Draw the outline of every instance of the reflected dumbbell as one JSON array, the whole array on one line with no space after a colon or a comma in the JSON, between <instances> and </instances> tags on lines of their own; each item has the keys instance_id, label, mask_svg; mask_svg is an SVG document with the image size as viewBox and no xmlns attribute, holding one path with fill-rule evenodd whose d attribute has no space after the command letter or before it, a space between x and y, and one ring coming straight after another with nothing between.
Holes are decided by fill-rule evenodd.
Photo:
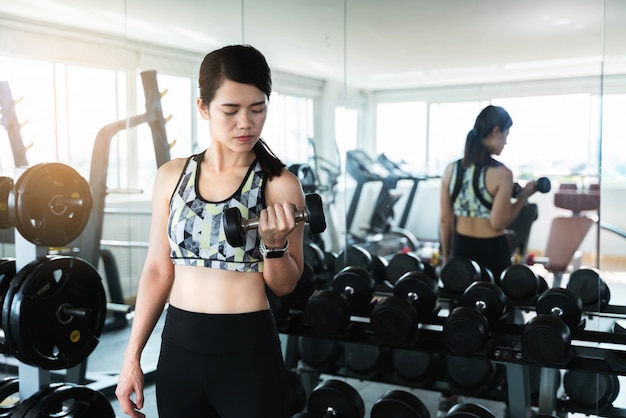
<instances>
[{"instance_id":1,"label":"reflected dumbbell","mask_svg":"<svg viewBox=\"0 0 626 418\"><path fill-rule=\"evenodd\" d=\"M520 304L534 305L538 297L547 290L548 286L546 281L532 270L527 264L514 264L505 269L500 276L500 286L510 301L514 301Z\"/></svg>"},{"instance_id":2,"label":"reflected dumbbell","mask_svg":"<svg viewBox=\"0 0 626 418\"><path fill-rule=\"evenodd\" d=\"M405 390L393 389L384 393L381 397L376 400L371 409L370 418L386 418L390 417L399 418L430 418L430 413L426 405L415 395Z\"/></svg>"},{"instance_id":3,"label":"reflected dumbbell","mask_svg":"<svg viewBox=\"0 0 626 418\"><path fill-rule=\"evenodd\" d=\"M494 282L493 273L488 269L480 265L475 261L466 257L456 256L449 259L442 267L440 273L440 278L445 289L453 295L460 296L473 283L477 281L483 281Z\"/></svg>"},{"instance_id":4,"label":"reflected dumbbell","mask_svg":"<svg viewBox=\"0 0 626 418\"><path fill-rule=\"evenodd\" d=\"M259 218L243 219L240 209L236 207L232 207L224 210L222 220L224 227L226 239L231 246L238 247L245 245L247 231L253 229L257 229L259 225ZM307 222L314 233L321 233L326 229L326 225L321 196L318 194L309 194L305 196L305 209L293 211L296 222Z\"/></svg>"},{"instance_id":5,"label":"reflected dumbbell","mask_svg":"<svg viewBox=\"0 0 626 418\"><path fill-rule=\"evenodd\" d=\"M383 284L387 276L387 272L388 262L386 258L378 254L373 254L364 247L358 244L354 244L348 246L337 255L334 261L334 268L336 273L348 266L358 266L363 268L371 274L377 284Z\"/></svg>"},{"instance_id":6,"label":"reflected dumbbell","mask_svg":"<svg viewBox=\"0 0 626 418\"><path fill-rule=\"evenodd\" d=\"M461 404L457 404L452 407L445 416L447 418L495 418L495 415L488 409L482 405L473 403L465 403Z\"/></svg>"},{"instance_id":7,"label":"reflected dumbbell","mask_svg":"<svg viewBox=\"0 0 626 418\"><path fill-rule=\"evenodd\" d=\"M429 263L423 260L415 252L397 252L392 256L387 265L386 274L387 280L393 285L395 285L396 281L404 275L405 273L415 271L424 272L434 280L438 282L438 277L435 268Z\"/></svg>"},{"instance_id":8,"label":"reflected dumbbell","mask_svg":"<svg viewBox=\"0 0 626 418\"><path fill-rule=\"evenodd\" d=\"M579 408L593 413L594 414L603 413L612 406L612 404L617 398L620 392L620 385L618 377L612 374L594 373L572 370L566 370L563 376L563 388L568 397L570 402Z\"/></svg>"},{"instance_id":9,"label":"reflected dumbbell","mask_svg":"<svg viewBox=\"0 0 626 418\"><path fill-rule=\"evenodd\" d=\"M523 355L530 360L539 363L548 365L557 363L565 358L569 352L572 338L572 329L583 326L582 320L583 306L581 299L571 290L562 288L550 288L538 298L536 305L536 316L529 320L523 328L521 338Z\"/></svg>"},{"instance_id":10,"label":"reflected dumbbell","mask_svg":"<svg viewBox=\"0 0 626 418\"><path fill-rule=\"evenodd\" d=\"M317 335L329 336L337 334L349 324L351 315L369 316L369 309L375 286L374 280L370 274L362 268L353 266L348 266L335 275L332 285L332 289L320 289L314 292L307 301L304 312L304 319Z\"/></svg>"},{"instance_id":11,"label":"reflected dumbbell","mask_svg":"<svg viewBox=\"0 0 626 418\"><path fill-rule=\"evenodd\" d=\"M581 268L571 273L566 287L580 297L584 310L600 312L609 305L610 298L610 290L606 282L602 279L599 270L587 268Z\"/></svg>"},{"instance_id":12,"label":"reflected dumbbell","mask_svg":"<svg viewBox=\"0 0 626 418\"><path fill-rule=\"evenodd\" d=\"M490 336L491 325L502 318L506 310L507 302L503 291L495 284L483 281L478 281L469 286L463 294L460 300L460 306L454 308L444 322L443 328L444 340L447 346L452 350L456 352L470 353L480 351L484 346Z\"/></svg>"},{"instance_id":13,"label":"reflected dumbbell","mask_svg":"<svg viewBox=\"0 0 626 418\"><path fill-rule=\"evenodd\" d=\"M535 187L538 192L543 193L548 193L551 189L551 184L550 180L546 177L539 177L535 182ZM519 183L514 183L512 193L512 197L517 197L523 188Z\"/></svg>"},{"instance_id":14,"label":"reflected dumbbell","mask_svg":"<svg viewBox=\"0 0 626 418\"><path fill-rule=\"evenodd\" d=\"M373 307L370 316L370 324L375 335L382 343L396 344L407 340L416 333L419 320L432 316L438 303L439 292L438 283L428 274L418 271L409 271L397 280L394 287L394 294L386 297L377 302Z\"/></svg>"}]
</instances>

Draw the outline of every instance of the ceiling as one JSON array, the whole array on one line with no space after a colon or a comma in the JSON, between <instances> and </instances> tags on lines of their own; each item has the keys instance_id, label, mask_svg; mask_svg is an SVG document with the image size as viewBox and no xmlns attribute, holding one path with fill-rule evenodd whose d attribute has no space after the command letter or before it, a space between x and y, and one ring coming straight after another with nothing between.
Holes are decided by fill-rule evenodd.
<instances>
[{"instance_id":1,"label":"ceiling","mask_svg":"<svg viewBox=\"0 0 626 418\"><path fill-rule=\"evenodd\" d=\"M225 44L245 42L254 45L264 52L273 69L316 78L344 81L351 87L375 90L581 76L613 72L626 73L626 0L349 0L243 0L237 2L209 0L0 0L0 17L43 21L69 28L99 32L137 42L157 44L202 54Z\"/></svg>"}]
</instances>

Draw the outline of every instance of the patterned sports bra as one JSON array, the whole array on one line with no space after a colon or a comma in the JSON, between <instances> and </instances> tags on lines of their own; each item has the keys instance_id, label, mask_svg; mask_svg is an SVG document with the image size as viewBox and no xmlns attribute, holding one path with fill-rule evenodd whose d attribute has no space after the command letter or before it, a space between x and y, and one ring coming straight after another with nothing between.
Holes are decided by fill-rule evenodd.
<instances>
[{"instance_id":1,"label":"patterned sports bra","mask_svg":"<svg viewBox=\"0 0 626 418\"><path fill-rule=\"evenodd\" d=\"M485 177L487 166L483 166L479 168L474 164L464 169L460 159L453 167L449 186L449 190L452 198L454 214L458 216L479 218L486 219L490 218L493 201L493 197L486 188Z\"/></svg>"},{"instance_id":2,"label":"patterned sports bra","mask_svg":"<svg viewBox=\"0 0 626 418\"><path fill-rule=\"evenodd\" d=\"M265 206L263 173L260 164L257 160L253 162L240 186L232 196L221 202L210 202L203 199L198 192L198 181L200 174L200 165L204 156L204 152L189 157L186 163L176 188L170 200L170 212L168 224L168 232L170 247L170 256L174 264L198 266L243 272L263 272L263 261L258 249L260 240L256 229L247 230L245 246L241 247L233 247L226 241L222 217L224 209L231 207L239 208L244 219L257 218Z\"/></svg>"}]
</instances>

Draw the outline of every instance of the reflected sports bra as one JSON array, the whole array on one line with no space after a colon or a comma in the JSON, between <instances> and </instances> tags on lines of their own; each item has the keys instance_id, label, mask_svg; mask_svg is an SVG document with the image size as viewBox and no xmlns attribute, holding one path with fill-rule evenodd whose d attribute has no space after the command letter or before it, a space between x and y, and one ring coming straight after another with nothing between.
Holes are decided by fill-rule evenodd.
<instances>
[{"instance_id":1,"label":"reflected sports bra","mask_svg":"<svg viewBox=\"0 0 626 418\"><path fill-rule=\"evenodd\" d=\"M258 250L260 239L256 229L247 230L244 247L233 247L226 241L222 216L224 209L231 207L239 208L244 219L257 218L265 206L264 193L264 178L260 163L256 159L252 164L237 191L229 198L220 202L210 202L203 199L198 192L198 181L200 174L200 165L204 156L204 152L189 157L186 163L176 188L170 200L170 212L168 224L168 232L170 247L170 256L173 264L199 266L243 272L263 272L262 258Z\"/></svg>"},{"instance_id":2,"label":"reflected sports bra","mask_svg":"<svg viewBox=\"0 0 626 418\"><path fill-rule=\"evenodd\" d=\"M477 168L475 163L464 169L461 160L458 160L452 170L449 188L453 204L453 211L456 216L470 217L486 219L490 218L493 201L493 197L486 188L485 175L488 166L484 166Z\"/></svg>"}]
</instances>

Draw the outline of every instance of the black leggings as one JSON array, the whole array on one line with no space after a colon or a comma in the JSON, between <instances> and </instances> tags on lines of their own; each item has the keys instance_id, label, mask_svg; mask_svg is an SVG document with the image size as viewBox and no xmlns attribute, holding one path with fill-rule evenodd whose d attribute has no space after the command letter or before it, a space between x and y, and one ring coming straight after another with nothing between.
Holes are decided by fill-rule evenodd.
<instances>
[{"instance_id":1,"label":"black leggings","mask_svg":"<svg viewBox=\"0 0 626 418\"><path fill-rule=\"evenodd\" d=\"M204 314L185 311L169 306L162 335L161 349L156 372L156 389L157 405L160 418L242 418L280 418L289 416L289 396L287 376L278 334L272 314L270 310L240 314Z\"/></svg>"},{"instance_id":2,"label":"black leggings","mask_svg":"<svg viewBox=\"0 0 626 418\"><path fill-rule=\"evenodd\" d=\"M493 274L496 283L499 283L500 275L507 267L511 265L511 252L508 240L504 235L492 238L479 238L467 236L455 233L452 242L451 256L460 256L469 258L477 262L480 266L488 268Z\"/></svg>"}]
</instances>

